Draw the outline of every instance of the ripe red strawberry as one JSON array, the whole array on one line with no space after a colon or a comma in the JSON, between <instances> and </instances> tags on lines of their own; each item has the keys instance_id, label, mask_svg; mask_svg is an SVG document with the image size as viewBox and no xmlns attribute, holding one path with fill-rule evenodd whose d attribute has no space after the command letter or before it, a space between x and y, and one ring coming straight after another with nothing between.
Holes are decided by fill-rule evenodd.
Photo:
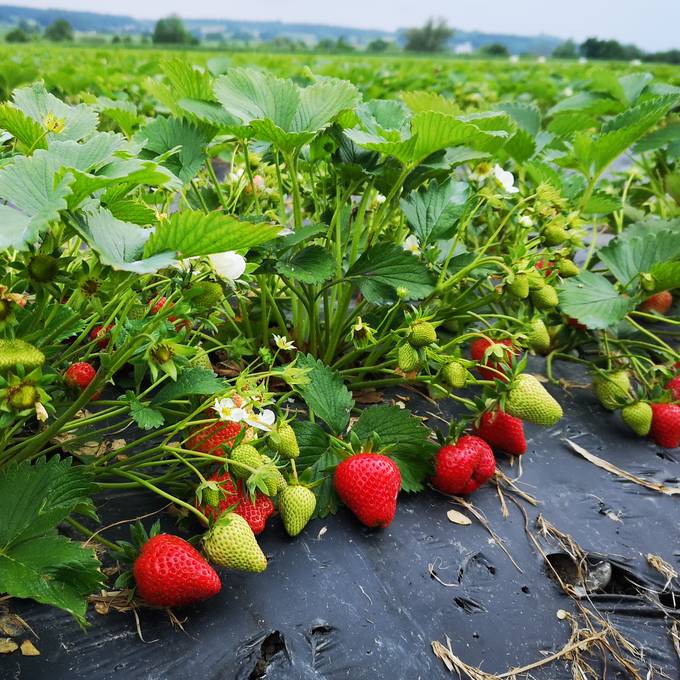
<instances>
[{"instance_id":1,"label":"ripe red strawberry","mask_svg":"<svg viewBox=\"0 0 680 680\"><path fill-rule=\"evenodd\" d=\"M109 335L114 326L115 325L111 324L105 328L103 325L95 326L90 333L90 341L95 341L96 340L99 347L103 349L109 345L110 340Z\"/></svg>"},{"instance_id":2,"label":"ripe red strawberry","mask_svg":"<svg viewBox=\"0 0 680 680\"><path fill-rule=\"evenodd\" d=\"M680 405L664 403L651 403L653 413L650 434L651 437L657 445L667 448L675 448L680 446Z\"/></svg>"},{"instance_id":3,"label":"ripe red strawberry","mask_svg":"<svg viewBox=\"0 0 680 680\"><path fill-rule=\"evenodd\" d=\"M672 378L666 383L665 388L671 391L673 395L675 400L680 400L680 375L677 375Z\"/></svg>"},{"instance_id":4,"label":"ripe red strawberry","mask_svg":"<svg viewBox=\"0 0 680 680\"><path fill-rule=\"evenodd\" d=\"M639 309L644 312L650 313L655 312L662 315L667 314L673 303L673 299L672 294L668 291L661 291L644 300L639 306Z\"/></svg>"},{"instance_id":5,"label":"ripe red strawberry","mask_svg":"<svg viewBox=\"0 0 680 680\"><path fill-rule=\"evenodd\" d=\"M186 605L206 599L218 593L222 587L219 576L197 550L184 540L176 536L167 534L159 534L148 540L143 546L133 566L133 573L138 593L150 604L162 607L174 607Z\"/></svg>"},{"instance_id":6,"label":"ripe red strawberry","mask_svg":"<svg viewBox=\"0 0 680 680\"><path fill-rule=\"evenodd\" d=\"M545 261L541 259L536 263L535 268L543 273L544 276L547 277L554 271L555 265L555 261L549 261L545 262Z\"/></svg>"},{"instance_id":7,"label":"ripe red strawberry","mask_svg":"<svg viewBox=\"0 0 680 680\"><path fill-rule=\"evenodd\" d=\"M189 439L186 444L186 448L208 454L219 453L219 449L223 443L230 446L235 438L241 431L241 424L227 421L220 421L206 427L202 427L195 432Z\"/></svg>"},{"instance_id":8,"label":"ripe red strawberry","mask_svg":"<svg viewBox=\"0 0 680 680\"><path fill-rule=\"evenodd\" d=\"M579 322L578 320L572 317L567 317L566 320L567 325L569 325L575 328L580 331L584 332L587 331L587 327Z\"/></svg>"},{"instance_id":9,"label":"ripe red strawberry","mask_svg":"<svg viewBox=\"0 0 680 680\"><path fill-rule=\"evenodd\" d=\"M156 314L164 308L166 304L169 304L169 309L175 306L172 302L168 302L166 297L162 296L148 303L151 307L150 314ZM172 315L168 317L168 321L175 323L175 329L179 332L182 328L191 329L191 323L188 319L178 320L177 316Z\"/></svg>"},{"instance_id":10,"label":"ripe red strawberry","mask_svg":"<svg viewBox=\"0 0 680 680\"><path fill-rule=\"evenodd\" d=\"M373 453L363 453L350 456L337 466L334 477L335 488L340 498L365 526L386 528L395 517L397 496L401 486L401 476L397 464L386 456Z\"/></svg>"},{"instance_id":11,"label":"ripe red strawberry","mask_svg":"<svg viewBox=\"0 0 680 680\"><path fill-rule=\"evenodd\" d=\"M71 388L77 388L83 391L87 388L94 378L96 374L95 368L88 362L77 362L68 367L64 375L66 384Z\"/></svg>"},{"instance_id":12,"label":"ripe red strawberry","mask_svg":"<svg viewBox=\"0 0 680 680\"><path fill-rule=\"evenodd\" d=\"M212 506L205 502L201 504L195 501L195 505L211 522L215 520L231 507L235 506L234 511L246 520L255 535L259 534L264 530L267 520L273 513L275 508L271 499L258 491L253 502L244 483L235 484L233 479L229 473L223 470L218 470L207 480L217 482L220 488L219 500L217 506Z\"/></svg>"},{"instance_id":13,"label":"ripe red strawberry","mask_svg":"<svg viewBox=\"0 0 680 680\"><path fill-rule=\"evenodd\" d=\"M475 434L483 439L495 450L499 450L511 455L519 456L526 452L526 444L523 427L523 421L499 409L495 411L488 411L483 414L476 429Z\"/></svg>"},{"instance_id":14,"label":"ripe red strawberry","mask_svg":"<svg viewBox=\"0 0 680 680\"><path fill-rule=\"evenodd\" d=\"M494 476L496 467L494 455L488 444L481 438L471 435L467 435L460 438L456 444L442 447L437 453L435 459L435 474L432 480L433 485L438 489L446 493L467 495L472 493Z\"/></svg>"},{"instance_id":15,"label":"ripe red strawberry","mask_svg":"<svg viewBox=\"0 0 680 680\"><path fill-rule=\"evenodd\" d=\"M470 349L472 359L480 363L478 370L480 374L484 379L491 380L498 379L507 382L507 378L503 375L503 368L501 362L512 367L517 350L513 347L511 339L503 339L496 341L492 341L486 338L479 338L472 343ZM492 356L485 361L484 356L488 348L494 346L502 348L503 358L502 362Z\"/></svg>"}]
</instances>

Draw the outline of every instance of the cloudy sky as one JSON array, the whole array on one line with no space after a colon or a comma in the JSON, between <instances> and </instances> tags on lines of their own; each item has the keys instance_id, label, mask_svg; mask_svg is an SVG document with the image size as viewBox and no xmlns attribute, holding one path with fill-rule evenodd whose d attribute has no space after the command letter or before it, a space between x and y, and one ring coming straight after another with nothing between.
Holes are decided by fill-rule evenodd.
<instances>
[{"instance_id":1,"label":"cloudy sky","mask_svg":"<svg viewBox=\"0 0 680 680\"><path fill-rule=\"evenodd\" d=\"M420 24L430 16L443 16L453 26L463 29L531 35L542 33L582 40L591 35L635 43L647 50L659 50L680 47L680 0L258 0L231 2L208 0L118 0L114 3L101 0L8 0L12 4L41 8L54 7L130 15L140 18L155 18L173 13L190 18L224 18L334 24L354 27L392 29Z\"/></svg>"}]
</instances>

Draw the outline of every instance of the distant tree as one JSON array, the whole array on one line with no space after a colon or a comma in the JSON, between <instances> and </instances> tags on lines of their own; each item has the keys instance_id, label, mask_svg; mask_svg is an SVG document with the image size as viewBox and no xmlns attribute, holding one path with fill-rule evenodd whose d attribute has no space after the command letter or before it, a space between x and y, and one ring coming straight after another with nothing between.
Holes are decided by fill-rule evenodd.
<instances>
[{"instance_id":1,"label":"distant tree","mask_svg":"<svg viewBox=\"0 0 680 680\"><path fill-rule=\"evenodd\" d=\"M8 32L5 36L6 42L11 43L26 43L30 41L30 36L23 30L19 27L16 27Z\"/></svg>"},{"instance_id":2,"label":"distant tree","mask_svg":"<svg viewBox=\"0 0 680 680\"><path fill-rule=\"evenodd\" d=\"M32 23L26 20L21 20L18 25L18 28L25 32L25 33L29 35L39 33L39 29L37 23Z\"/></svg>"},{"instance_id":3,"label":"distant tree","mask_svg":"<svg viewBox=\"0 0 680 680\"><path fill-rule=\"evenodd\" d=\"M74 32L70 23L64 19L57 19L45 29L44 37L48 40L55 42L59 42L74 41Z\"/></svg>"},{"instance_id":4,"label":"distant tree","mask_svg":"<svg viewBox=\"0 0 680 680\"><path fill-rule=\"evenodd\" d=\"M499 57L505 57L509 56L509 52L506 46L502 43L494 42L482 46L479 51L483 54L488 56Z\"/></svg>"},{"instance_id":5,"label":"distant tree","mask_svg":"<svg viewBox=\"0 0 680 680\"><path fill-rule=\"evenodd\" d=\"M379 38L368 43L366 47L367 52L375 53L379 53L387 51L390 47L390 42Z\"/></svg>"},{"instance_id":6,"label":"distant tree","mask_svg":"<svg viewBox=\"0 0 680 680\"><path fill-rule=\"evenodd\" d=\"M317 42L316 47L318 51L326 52L330 52L334 51L336 46L336 42L331 39L327 38L323 38Z\"/></svg>"},{"instance_id":7,"label":"distant tree","mask_svg":"<svg viewBox=\"0 0 680 680\"><path fill-rule=\"evenodd\" d=\"M577 47L573 40L569 39L555 48L552 54L553 57L561 59L574 59L578 56L578 52Z\"/></svg>"},{"instance_id":8,"label":"distant tree","mask_svg":"<svg viewBox=\"0 0 680 680\"><path fill-rule=\"evenodd\" d=\"M441 18L436 20L430 18L423 27L408 29L406 33L406 40L405 49L409 51L424 52L438 52L444 50L448 41L453 37L454 31L447 24L445 20Z\"/></svg>"},{"instance_id":9,"label":"distant tree","mask_svg":"<svg viewBox=\"0 0 680 680\"><path fill-rule=\"evenodd\" d=\"M634 45L623 45L615 40L601 40L592 36L581 44L579 49L580 55L589 59L600 60L627 60L639 58L643 56L643 52Z\"/></svg>"},{"instance_id":10,"label":"distant tree","mask_svg":"<svg viewBox=\"0 0 680 680\"><path fill-rule=\"evenodd\" d=\"M111 42L113 43L111 44L118 44L122 42L121 39L122 38L118 35L114 35Z\"/></svg>"},{"instance_id":11,"label":"distant tree","mask_svg":"<svg viewBox=\"0 0 680 680\"><path fill-rule=\"evenodd\" d=\"M158 20L155 26L152 39L155 44L188 44L194 42L193 37L186 29L181 19L177 16L171 16L166 18Z\"/></svg>"},{"instance_id":12,"label":"distant tree","mask_svg":"<svg viewBox=\"0 0 680 680\"><path fill-rule=\"evenodd\" d=\"M644 61L657 62L663 62L673 64L680 64L680 50L676 49L666 51L648 54L643 57Z\"/></svg>"}]
</instances>

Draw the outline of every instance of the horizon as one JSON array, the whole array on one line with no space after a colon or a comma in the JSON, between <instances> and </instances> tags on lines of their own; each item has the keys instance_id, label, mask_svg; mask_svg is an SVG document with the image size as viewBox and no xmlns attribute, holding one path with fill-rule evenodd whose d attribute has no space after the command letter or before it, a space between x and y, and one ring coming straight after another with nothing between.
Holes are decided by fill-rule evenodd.
<instances>
[{"instance_id":1,"label":"horizon","mask_svg":"<svg viewBox=\"0 0 680 680\"><path fill-rule=\"evenodd\" d=\"M346 0L341 6L307 0L262 0L244 11L243 5L216 10L211 0L193 0L191 12L187 12L185 0L147 0L140 11L140 4L131 0L119 0L113 12L109 3L86 0L28 0L2 4L24 8L87 12L131 17L140 20L155 20L175 13L185 20L266 21L299 24L323 25L391 32L404 28L421 25L431 16L444 18L456 30L524 36L550 36L566 40L571 38L579 43L591 36L634 44L647 51L662 51L680 47L675 27L680 23L680 3L671 4L669 0L649 0L643 11L635 0L618 2L615 10L608 9L609 0L573 0L567 7L562 3L531 0L486 0L483 17L480 7L450 7L446 0L426 0L415 7L408 1L376 2L368 6L355 0Z\"/></svg>"}]
</instances>

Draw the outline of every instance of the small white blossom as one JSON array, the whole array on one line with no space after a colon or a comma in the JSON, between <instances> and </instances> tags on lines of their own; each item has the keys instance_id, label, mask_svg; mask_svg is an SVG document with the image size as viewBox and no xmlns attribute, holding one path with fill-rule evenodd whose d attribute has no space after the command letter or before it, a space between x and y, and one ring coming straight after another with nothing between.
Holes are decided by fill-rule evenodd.
<instances>
[{"instance_id":1,"label":"small white blossom","mask_svg":"<svg viewBox=\"0 0 680 680\"><path fill-rule=\"evenodd\" d=\"M518 63L519 61L519 55L513 54L514 55L510 55L509 59L511 63Z\"/></svg>"},{"instance_id":2,"label":"small white blossom","mask_svg":"<svg viewBox=\"0 0 680 680\"><path fill-rule=\"evenodd\" d=\"M539 56L537 60L538 63L542 64L546 63L546 57L544 56Z\"/></svg>"},{"instance_id":3,"label":"small white blossom","mask_svg":"<svg viewBox=\"0 0 680 680\"><path fill-rule=\"evenodd\" d=\"M588 63L588 59L587 58L582 56L582 57L579 58L578 63L581 64L586 64Z\"/></svg>"},{"instance_id":4,"label":"small white blossom","mask_svg":"<svg viewBox=\"0 0 680 680\"><path fill-rule=\"evenodd\" d=\"M639 66L642 64L641 60L636 58L631 60L630 63L631 66Z\"/></svg>"},{"instance_id":5,"label":"small white blossom","mask_svg":"<svg viewBox=\"0 0 680 680\"><path fill-rule=\"evenodd\" d=\"M274 334L273 336L274 342L277 347L282 350L292 350L297 349L292 341L288 340L286 336L281 336Z\"/></svg>"},{"instance_id":6,"label":"small white blossom","mask_svg":"<svg viewBox=\"0 0 680 680\"><path fill-rule=\"evenodd\" d=\"M236 170L231 172L227 175L227 180L231 183L235 183L239 181L243 175L244 171L242 167Z\"/></svg>"},{"instance_id":7,"label":"small white blossom","mask_svg":"<svg viewBox=\"0 0 680 680\"><path fill-rule=\"evenodd\" d=\"M36 414L37 420L40 422L44 422L49 418L48 413L44 406L41 402L36 402L34 406Z\"/></svg>"},{"instance_id":8,"label":"small white blossom","mask_svg":"<svg viewBox=\"0 0 680 680\"><path fill-rule=\"evenodd\" d=\"M216 399L213 408L221 420L233 422L240 422L246 419L248 415L246 410L237 406L231 398L224 398L222 399Z\"/></svg>"},{"instance_id":9,"label":"small white blossom","mask_svg":"<svg viewBox=\"0 0 680 680\"><path fill-rule=\"evenodd\" d=\"M248 425L264 431L271 431L276 418L275 413L269 409L265 409L258 413L249 413L245 419Z\"/></svg>"},{"instance_id":10,"label":"small white blossom","mask_svg":"<svg viewBox=\"0 0 680 680\"><path fill-rule=\"evenodd\" d=\"M253 176L253 184L256 189L262 190L265 186L265 181L261 175L257 174Z\"/></svg>"},{"instance_id":11,"label":"small white blossom","mask_svg":"<svg viewBox=\"0 0 680 680\"><path fill-rule=\"evenodd\" d=\"M411 233L404 241L402 247L404 250L410 252L414 254L420 254L421 251L417 237Z\"/></svg>"},{"instance_id":12,"label":"small white blossom","mask_svg":"<svg viewBox=\"0 0 680 680\"><path fill-rule=\"evenodd\" d=\"M482 162L478 164L470 174L471 179L480 183L484 181L488 177L492 174L493 170L493 166L489 163Z\"/></svg>"},{"instance_id":13,"label":"small white blossom","mask_svg":"<svg viewBox=\"0 0 680 680\"><path fill-rule=\"evenodd\" d=\"M246 267L246 261L244 257L237 253L232 251L226 251L226 252L210 255L209 258L217 274L223 278L232 281L239 279L245 271Z\"/></svg>"},{"instance_id":14,"label":"small white blossom","mask_svg":"<svg viewBox=\"0 0 680 680\"><path fill-rule=\"evenodd\" d=\"M509 171L504 170L499 164L495 165L493 170L496 181L507 193L512 194L518 193L519 189L514 186L514 175Z\"/></svg>"},{"instance_id":15,"label":"small white blossom","mask_svg":"<svg viewBox=\"0 0 680 680\"><path fill-rule=\"evenodd\" d=\"M572 88L568 86L569 87L565 87L563 91L563 95L566 97L570 97L573 96L574 92Z\"/></svg>"},{"instance_id":16,"label":"small white blossom","mask_svg":"<svg viewBox=\"0 0 680 680\"><path fill-rule=\"evenodd\" d=\"M376 203L381 204L385 202L386 198L383 194L379 193L376 194L375 201Z\"/></svg>"},{"instance_id":17,"label":"small white blossom","mask_svg":"<svg viewBox=\"0 0 680 680\"><path fill-rule=\"evenodd\" d=\"M522 215L518 220L520 225L526 228L529 228L533 226L533 219L528 215Z\"/></svg>"}]
</instances>

